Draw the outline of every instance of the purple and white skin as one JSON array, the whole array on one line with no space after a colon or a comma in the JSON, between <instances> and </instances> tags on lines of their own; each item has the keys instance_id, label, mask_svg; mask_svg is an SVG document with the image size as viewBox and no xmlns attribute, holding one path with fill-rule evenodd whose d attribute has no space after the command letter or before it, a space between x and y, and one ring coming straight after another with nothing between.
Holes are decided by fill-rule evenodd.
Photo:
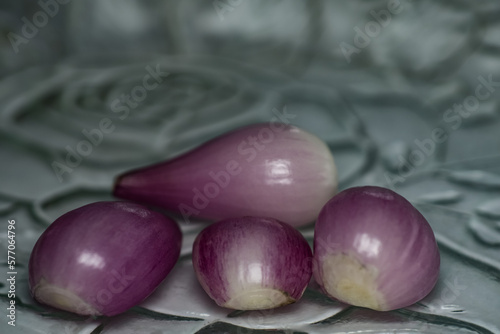
<instances>
[{"instance_id":1,"label":"purple and white skin","mask_svg":"<svg viewBox=\"0 0 500 334\"><path fill-rule=\"evenodd\" d=\"M422 299L433 289L439 276L440 256L434 234L426 219L403 197L389 189L372 186L348 188L335 196L323 207L315 226L313 276L326 294L340 301L353 305L384 311L406 307Z\"/></svg>"},{"instance_id":2,"label":"purple and white skin","mask_svg":"<svg viewBox=\"0 0 500 334\"><path fill-rule=\"evenodd\" d=\"M261 216L272 217L298 227L313 222L324 204L337 192L337 171L331 152L325 143L315 136L294 126L274 123L267 123L247 126L220 136L172 160L128 172L118 177L114 189L114 196L167 209L181 214L187 222L191 217L199 217L215 221L233 217L250 216Z\"/></svg>"},{"instance_id":3,"label":"purple and white skin","mask_svg":"<svg viewBox=\"0 0 500 334\"><path fill-rule=\"evenodd\" d=\"M197 237L193 245L193 265L199 282L208 295L220 306L227 308L241 310L260 310L274 308L293 303L301 297L309 282L312 274L311 262L312 254L310 247L302 234L289 225L271 218L251 217L244 217L224 220L213 224L204 229Z\"/></svg>"},{"instance_id":4,"label":"purple and white skin","mask_svg":"<svg viewBox=\"0 0 500 334\"><path fill-rule=\"evenodd\" d=\"M174 221L141 205L124 202L96 202L73 210L56 219L42 234L35 245L29 261L29 283L32 296L39 302L60 309L79 314L97 316L102 315L111 316L121 313L138 304L150 294L168 274L179 258L182 239L181 231Z\"/></svg>"}]
</instances>

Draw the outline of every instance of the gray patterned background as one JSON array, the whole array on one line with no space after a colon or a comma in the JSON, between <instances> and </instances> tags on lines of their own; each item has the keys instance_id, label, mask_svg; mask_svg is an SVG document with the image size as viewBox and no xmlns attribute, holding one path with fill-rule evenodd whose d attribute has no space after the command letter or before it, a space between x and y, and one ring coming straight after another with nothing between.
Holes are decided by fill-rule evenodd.
<instances>
[{"instance_id":1,"label":"gray patterned background","mask_svg":"<svg viewBox=\"0 0 500 334\"><path fill-rule=\"evenodd\" d=\"M211 1L65 0L19 1L12 0L0 2L0 273L7 273L7 220L16 220L16 327L7 325L8 285L4 278L0 283L0 333L121 333L500 333L500 4L496 1L327 1L221 0ZM383 313L345 305L324 297L312 283L299 303L271 311L234 312L214 306L198 285L190 263L191 245L203 222L183 226L184 242L180 261L158 290L139 306L117 317L90 319L46 308L32 301L27 286L27 263L32 247L45 228L62 213L87 203L112 199L110 192L114 177L125 170L173 157L237 126L270 120L277 114L287 114L292 123L320 136L331 148L339 170L340 188L368 184L390 187L411 200L432 224L441 250L442 266L438 285L424 300L407 308ZM84 134L105 125L108 130L94 146L83 148ZM144 77L152 72L157 84L145 86ZM311 242L314 229L310 225L301 230ZM81 150L80 159L67 160L68 152Z\"/></svg>"}]
</instances>

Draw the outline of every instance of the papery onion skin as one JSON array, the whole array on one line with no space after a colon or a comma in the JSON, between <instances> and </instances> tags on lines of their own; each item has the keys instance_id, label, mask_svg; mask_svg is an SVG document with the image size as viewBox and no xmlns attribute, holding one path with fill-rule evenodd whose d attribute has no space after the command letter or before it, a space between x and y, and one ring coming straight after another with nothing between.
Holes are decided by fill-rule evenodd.
<instances>
[{"instance_id":1,"label":"papery onion skin","mask_svg":"<svg viewBox=\"0 0 500 334\"><path fill-rule=\"evenodd\" d=\"M269 309L293 303L301 297L312 276L312 253L310 247L304 237L299 232L289 225L271 218L253 217L244 217L225 220L213 224L204 229L197 237L193 245L193 265L199 282L208 295L220 306L233 309L248 310Z\"/></svg>"},{"instance_id":2,"label":"papery onion skin","mask_svg":"<svg viewBox=\"0 0 500 334\"><path fill-rule=\"evenodd\" d=\"M350 304L385 311L406 307L424 298L436 284L439 275L440 257L434 234L426 219L403 197L389 189L372 186L348 188L335 196L324 206L315 225L313 275L325 293L331 297Z\"/></svg>"},{"instance_id":3,"label":"papery onion skin","mask_svg":"<svg viewBox=\"0 0 500 334\"><path fill-rule=\"evenodd\" d=\"M179 213L188 221L192 217L199 217L211 220L220 220L233 217L250 216L267 216L286 222L295 227L311 223L315 220L322 206L337 192L337 173L332 155L326 144L312 134L293 126L282 124L266 123L247 126L218 137L193 150L172 160L125 173L117 178L114 190L114 195L121 198L157 206Z\"/></svg>"},{"instance_id":4,"label":"papery onion skin","mask_svg":"<svg viewBox=\"0 0 500 334\"><path fill-rule=\"evenodd\" d=\"M182 234L177 224L172 220L139 204L123 202L96 202L73 210L59 217L42 234L35 245L29 261L29 283L32 296L38 301L56 308L84 315L101 315L112 316L123 312L145 299L169 273L179 258L182 239Z\"/></svg>"}]
</instances>

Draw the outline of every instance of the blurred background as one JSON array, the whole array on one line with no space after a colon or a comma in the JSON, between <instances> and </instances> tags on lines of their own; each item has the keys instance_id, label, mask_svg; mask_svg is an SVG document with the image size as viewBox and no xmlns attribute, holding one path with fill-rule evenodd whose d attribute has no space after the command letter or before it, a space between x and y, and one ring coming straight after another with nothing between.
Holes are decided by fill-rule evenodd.
<instances>
[{"instance_id":1,"label":"blurred background","mask_svg":"<svg viewBox=\"0 0 500 334\"><path fill-rule=\"evenodd\" d=\"M114 121L113 130L98 144L86 150L92 152L77 165L90 168L97 163L110 165L140 158L148 154L158 158L183 150L223 131L224 127L269 120L272 108L298 109L294 122L321 135L335 147L362 146L382 154L393 169L405 163L404 156L419 148L414 140L432 139L432 129L440 127L447 133L445 143L438 143L421 163L411 163L417 170L438 161L446 162L499 153L496 80L500 81L498 50L500 27L496 19L499 9L494 1L483 1L480 6L466 1L443 2L417 1L258 1L233 0L197 1L95 1L43 0L39 1L7 1L0 4L1 25L0 72L3 76L0 97L3 107L2 135L31 146L50 163L66 157L84 137L82 131L92 132L106 114ZM57 165L65 183L80 174ZM157 79L146 89L143 81L148 74ZM488 95L480 100L475 97L478 89ZM467 111L459 110L469 96ZM481 123L481 131L467 129ZM122 139L129 142L124 153ZM455 139L463 136L477 141ZM486 80L488 87L478 88Z\"/></svg>"},{"instance_id":2,"label":"blurred background","mask_svg":"<svg viewBox=\"0 0 500 334\"><path fill-rule=\"evenodd\" d=\"M495 314L500 305L492 296L500 296L500 110L500 3L494 0L470 1L353 0L347 1L216 0L212 1L122 0L39 0L9 0L0 2L0 214L2 221L15 217L19 224L18 259L22 270L40 233L60 214L89 202L111 199L110 190L115 176L123 171L170 158L224 132L246 124L269 121L275 117L315 133L329 145L336 160L341 188L368 183L393 188L415 203L433 226L443 253L443 274L435 293L418 306L384 315L364 310L347 311L309 294L311 302L287 315L228 315L221 311L185 303L157 304L153 302L121 318L95 321L67 319L67 315L51 314L51 321L40 315L48 313L31 300L27 291L19 292L22 333L132 333L140 328L146 333L190 332L209 333L246 328L291 329L311 333L331 333L333 328L384 331L408 328L421 333L455 333L458 326L465 333L500 333L500 324ZM442 298L451 280L458 278L467 288L452 299ZM187 239L182 254L189 255L191 243L197 231L196 225L182 227ZM21 274L17 286L24 286L27 273ZM182 292L194 290L188 286L175 296L188 299ZM0 240L5 247L6 229L2 228ZM198 323L180 319L188 316L201 319ZM5 286L0 284L0 297L6 297Z\"/></svg>"}]
</instances>

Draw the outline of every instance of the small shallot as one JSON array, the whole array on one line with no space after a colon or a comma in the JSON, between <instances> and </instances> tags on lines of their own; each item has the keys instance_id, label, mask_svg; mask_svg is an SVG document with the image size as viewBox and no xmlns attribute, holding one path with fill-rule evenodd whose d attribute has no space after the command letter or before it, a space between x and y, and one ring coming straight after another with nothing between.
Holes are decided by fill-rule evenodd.
<instances>
[{"instance_id":1,"label":"small shallot","mask_svg":"<svg viewBox=\"0 0 500 334\"><path fill-rule=\"evenodd\" d=\"M182 237L179 227L173 220L137 204L122 202L96 202L73 210L56 219L42 234L35 245L29 263L29 282L32 295L39 302L53 307L83 315L102 315L111 316L122 312L139 303L149 295L169 273L179 257Z\"/></svg>"},{"instance_id":2,"label":"small shallot","mask_svg":"<svg viewBox=\"0 0 500 334\"><path fill-rule=\"evenodd\" d=\"M391 190L379 187L366 186L347 189L334 196L323 208L315 225L313 274L316 280L327 295L346 303L378 310L391 310L408 306L424 298L433 288L438 278L440 265L440 255L432 229L424 217L404 198Z\"/></svg>"},{"instance_id":3,"label":"small shallot","mask_svg":"<svg viewBox=\"0 0 500 334\"><path fill-rule=\"evenodd\" d=\"M254 310L275 308L295 302L301 297L311 278L311 267L312 253L310 247L304 237L299 232L289 225L271 218L249 217L224 220L213 224L205 228L197 237L193 246L193 265L199 282L208 295L220 306L233 309L244 310Z\"/></svg>"}]
</instances>

